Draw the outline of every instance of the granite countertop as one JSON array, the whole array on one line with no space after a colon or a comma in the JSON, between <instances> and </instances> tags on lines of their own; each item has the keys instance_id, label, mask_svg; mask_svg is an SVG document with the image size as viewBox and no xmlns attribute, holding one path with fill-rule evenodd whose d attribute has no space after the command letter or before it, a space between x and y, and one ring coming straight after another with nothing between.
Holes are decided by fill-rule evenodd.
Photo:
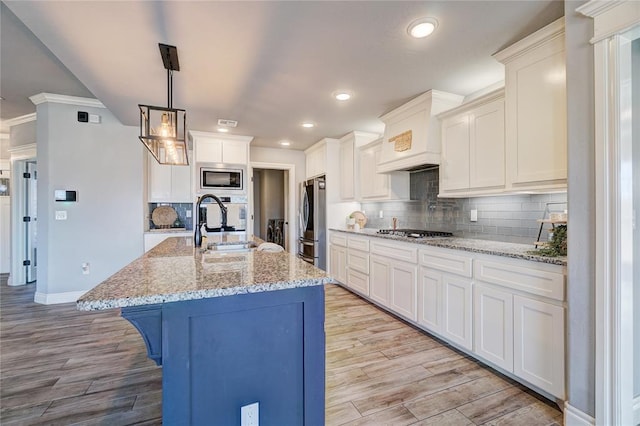
<instances>
[{"instance_id":1,"label":"granite countertop","mask_svg":"<svg viewBox=\"0 0 640 426\"><path fill-rule=\"evenodd\" d=\"M567 263L567 257L547 257L528 253L534 250L533 245L521 244L486 240L454 237L436 238L426 238L420 239L391 235L376 234L377 229L365 228L358 231L332 228L331 230L348 233L407 242L418 244L466 251L507 257L565 266Z\"/></svg>"},{"instance_id":2,"label":"granite countertop","mask_svg":"<svg viewBox=\"0 0 640 426\"><path fill-rule=\"evenodd\" d=\"M200 249L194 248L191 237L170 237L79 298L77 302L77 308L84 311L97 310L217 297L311 286L323 285L332 281L325 272L299 259L295 255L285 252L278 253L257 251L237 252L212 252L202 253Z\"/></svg>"}]
</instances>

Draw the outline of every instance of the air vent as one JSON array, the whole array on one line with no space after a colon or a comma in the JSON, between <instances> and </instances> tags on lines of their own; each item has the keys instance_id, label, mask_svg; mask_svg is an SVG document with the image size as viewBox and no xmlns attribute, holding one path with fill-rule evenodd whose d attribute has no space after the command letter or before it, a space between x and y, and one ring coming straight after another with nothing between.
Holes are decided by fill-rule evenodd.
<instances>
[{"instance_id":1,"label":"air vent","mask_svg":"<svg viewBox=\"0 0 640 426\"><path fill-rule=\"evenodd\" d=\"M237 127L238 122L234 120L222 119L218 119L218 125L223 126L234 128Z\"/></svg>"}]
</instances>

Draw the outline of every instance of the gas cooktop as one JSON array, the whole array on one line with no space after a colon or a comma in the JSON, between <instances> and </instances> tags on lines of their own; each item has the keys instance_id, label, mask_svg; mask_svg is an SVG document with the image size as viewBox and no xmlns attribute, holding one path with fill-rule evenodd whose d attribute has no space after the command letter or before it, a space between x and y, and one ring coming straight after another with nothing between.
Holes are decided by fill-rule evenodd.
<instances>
[{"instance_id":1,"label":"gas cooktop","mask_svg":"<svg viewBox=\"0 0 640 426\"><path fill-rule=\"evenodd\" d=\"M451 237L454 235L450 232L436 231L425 230L411 229L381 229L377 231L378 234L389 235L394 235L407 237L412 238L423 238L446 237Z\"/></svg>"}]
</instances>

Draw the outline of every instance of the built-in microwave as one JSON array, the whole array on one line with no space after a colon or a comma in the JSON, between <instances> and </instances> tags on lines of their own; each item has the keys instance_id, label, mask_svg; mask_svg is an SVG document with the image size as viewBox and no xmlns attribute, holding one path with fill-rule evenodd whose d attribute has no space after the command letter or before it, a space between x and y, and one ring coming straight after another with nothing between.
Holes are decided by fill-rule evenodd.
<instances>
[{"instance_id":1,"label":"built-in microwave","mask_svg":"<svg viewBox=\"0 0 640 426\"><path fill-rule=\"evenodd\" d=\"M199 188L201 193L211 193L215 195L237 195L246 194L246 168L241 165L211 164L200 163L196 165L199 175Z\"/></svg>"}]
</instances>

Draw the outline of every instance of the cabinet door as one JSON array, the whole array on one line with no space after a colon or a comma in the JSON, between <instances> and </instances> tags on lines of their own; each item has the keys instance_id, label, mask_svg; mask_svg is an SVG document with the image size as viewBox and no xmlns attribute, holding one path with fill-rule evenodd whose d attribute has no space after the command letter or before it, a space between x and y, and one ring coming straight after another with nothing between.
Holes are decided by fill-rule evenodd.
<instances>
[{"instance_id":1,"label":"cabinet door","mask_svg":"<svg viewBox=\"0 0 640 426\"><path fill-rule=\"evenodd\" d=\"M504 187L505 183L505 133L504 110L504 98L476 108L471 121L470 141L469 186L474 189L481 188Z\"/></svg>"},{"instance_id":2,"label":"cabinet door","mask_svg":"<svg viewBox=\"0 0 640 426\"><path fill-rule=\"evenodd\" d=\"M388 260L378 256L372 255L370 258L370 292L369 296L375 301L387 306L389 305L389 291L390 269L390 263Z\"/></svg>"},{"instance_id":3,"label":"cabinet door","mask_svg":"<svg viewBox=\"0 0 640 426\"><path fill-rule=\"evenodd\" d=\"M340 149L340 195L342 200L353 200L355 197L355 181L354 168L355 164L354 153L354 147L355 141L352 139L341 142Z\"/></svg>"},{"instance_id":4,"label":"cabinet door","mask_svg":"<svg viewBox=\"0 0 640 426\"><path fill-rule=\"evenodd\" d=\"M199 139L195 139L196 149L195 147L196 155L196 162L223 162L223 150L222 148L223 144L222 140L198 138Z\"/></svg>"},{"instance_id":5,"label":"cabinet door","mask_svg":"<svg viewBox=\"0 0 640 426\"><path fill-rule=\"evenodd\" d=\"M240 143L233 141L223 141L222 146L222 162L229 164L240 164L245 165L248 163L247 144L243 142L244 143Z\"/></svg>"},{"instance_id":6,"label":"cabinet door","mask_svg":"<svg viewBox=\"0 0 640 426\"><path fill-rule=\"evenodd\" d=\"M442 332L443 312L442 279L442 274L421 266L418 287L418 296L419 300L418 319L418 323L422 325L429 330L439 334Z\"/></svg>"},{"instance_id":7,"label":"cabinet door","mask_svg":"<svg viewBox=\"0 0 640 426\"><path fill-rule=\"evenodd\" d=\"M397 313L413 321L417 321L417 265L403 262L393 262L390 267L389 307Z\"/></svg>"},{"instance_id":8,"label":"cabinet door","mask_svg":"<svg viewBox=\"0 0 640 426\"><path fill-rule=\"evenodd\" d=\"M550 43L519 57L506 65L506 123L507 161L509 165L510 179L513 184L523 186L551 180L566 180L567 176L566 102L564 37L559 37Z\"/></svg>"},{"instance_id":9,"label":"cabinet door","mask_svg":"<svg viewBox=\"0 0 640 426\"><path fill-rule=\"evenodd\" d=\"M443 297L444 306L443 311L443 326L442 333L443 337L460 346L466 349L472 350L472 287L471 280L466 278L454 276L442 273Z\"/></svg>"},{"instance_id":10,"label":"cabinet door","mask_svg":"<svg viewBox=\"0 0 640 426\"><path fill-rule=\"evenodd\" d=\"M377 144L374 146L360 151L360 178L361 198L388 198L390 193L389 184L390 175L382 173L376 173L376 166L380 159L382 144Z\"/></svg>"},{"instance_id":11,"label":"cabinet door","mask_svg":"<svg viewBox=\"0 0 640 426\"><path fill-rule=\"evenodd\" d=\"M564 378L564 307L555 305L520 296L514 295L514 373L519 377L561 399L565 399Z\"/></svg>"},{"instance_id":12,"label":"cabinet door","mask_svg":"<svg viewBox=\"0 0 640 426\"><path fill-rule=\"evenodd\" d=\"M149 177L148 181L149 185L148 192L148 197L149 201L171 201L172 179L172 170L173 166L159 164L153 157L149 155L148 164L148 173Z\"/></svg>"},{"instance_id":13,"label":"cabinet door","mask_svg":"<svg viewBox=\"0 0 640 426\"><path fill-rule=\"evenodd\" d=\"M442 164L440 169L441 177L441 190L457 190L469 188L470 129L469 122L471 117L467 114L445 120L442 126Z\"/></svg>"},{"instance_id":14,"label":"cabinet door","mask_svg":"<svg viewBox=\"0 0 640 426\"><path fill-rule=\"evenodd\" d=\"M508 371L513 371L513 305L512 294L477 283L474 288L474 352L481 357L494 364Z\"/></svg>"},{"instance_id":15,"label":"cabinet door","mask_svg":"<svg viewBox=\"0 0 640 426\"><path fill-rule=\"evenodd\" d=\"M330 247L330 275L339 282L343 284L347 284L346 277L346 248L332 245Z\"/></svg>"},{"instance_id":16,"label":"cabinet door","mask_svg":"<svg viewBox=\"0 0 640 426\"><path fill-rule=\"evenodd\" d=\"M191 167L187 166L172 166L172 172L171 197L174 202L190 202L194 201L191 194Z\"/></svg>"}]
</instances>

